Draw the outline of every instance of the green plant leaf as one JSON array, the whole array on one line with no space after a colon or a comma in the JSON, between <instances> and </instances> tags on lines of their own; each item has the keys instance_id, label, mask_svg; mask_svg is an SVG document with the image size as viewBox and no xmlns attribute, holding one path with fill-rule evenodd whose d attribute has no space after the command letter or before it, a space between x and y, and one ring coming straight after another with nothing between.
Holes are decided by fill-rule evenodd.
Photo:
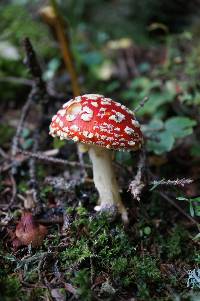
<instances>
[{"instance_id":1,"label":"green plant leaf","mask_svg":"<svg viewBox=\"0 0 200 301\"><path fill-rule=\"evenodd\" d=\"M163 153L167 152L171 150L174 144L175 140L172 134L168 131L164 131L158 133L155 138L159 140L157 141L149 140L147 143L147 147L149 151L153 151L154 153L159 155Z\"/></svg>"},{"instance_id":2,"label":"green plant leaf","mask_svg":"<svg viewBox=\"0 0 200 301\"><path fill-rule=\"evenodd\" d=\"M142 125L142 132L146 133L150 133L148 132L153 133L151 132L162 130L164 128L164 124L162 120L158 119L154 119L150 121L149 124L145 125Z\"/></svg>"},{"instance_id":3,"label":"green plant leaf","mask_svg":"<svg viewBox=\"0 0 200 301\"><path fill-rule=\"evenodd\" d=\"M191 199L189 199L189 206L190 214L193 218L195 214L195 213Z\"/></svg>"},{"instance_id":4,"label":"green plant leaf","mask_svg":"<svg viewBox=\"0 0 200 301\"><path fill-rule=\"evenodd\" d=\"M165 128L169 131L171 132L175 139L176 138L181 138L186 136L192 133L193 129L192 128L196 125L196 121L187 117L171 117L173 118L169 118L165 123Z\"/></svg>"},{"instance_id":5,"label":"green plant leaf","mask_svg":"<svg viewBox=\"0 0 200 301\"><path fill-rule=\"evenodd\" d=\"M194 198L190 199L194 202L200 202L200 197L196 197Z\"/></svg>"},{"instance_id":6,"label":"green plant leaf","mask_svg":"<svg viewBox=\"0 0 200 301\"><path fill-rule=\"evenodd\" d=\"M181 200L188 201L188 198L182 197L176 197L177 200Z\"/></svg>"},{"instance_id":7,"label":"green plant leaf","mask_svg":"<svg viewBox=\"0 0 200 301\"><path fill-rule=\"evenodd\" d=\"M199 240L200 238L200 233L199 233L196 235L195 236L193 239L195 241Z\"/></svg>"},{"instance_id":8,"label":"green plant leaf","mask_svg":"<svg viewBox=\"0 0 200 301\"><path fill-rule=\"evenodd\" d=\"M200 157L200 145L196 144L192 146L190 152L191 156L196 157Z\"/></svg>"},{"instance_id":9,"label":"green plant leaf","mask_svg":"<svg viewBox=\"0 0 200 301\"><path fill-rule=\"evenodd\" d=\"M194 207L195 211L195 215L199 217L200 215L200 206L198 205L197 205Z\"/></svg>"}]
</instances>

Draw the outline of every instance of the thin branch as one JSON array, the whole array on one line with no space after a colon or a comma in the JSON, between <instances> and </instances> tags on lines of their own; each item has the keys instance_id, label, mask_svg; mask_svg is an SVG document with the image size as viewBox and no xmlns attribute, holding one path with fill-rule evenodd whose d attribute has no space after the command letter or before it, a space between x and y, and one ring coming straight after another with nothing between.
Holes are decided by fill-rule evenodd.
<instances>
[{"instance_id":1,"label":"thin branch","mask_svg":"<svg viewBox=\"0 0 200 301\"><path fill-rule=\"evenodd\" d=\"M13 139L11 151L11 154L13 158L16 156L18 148L19 141L23 128L25 120L28 114L28 112L32 104L38 102L38 99L44 99L44 96L47 95L46 88L44 81L42 79L42 72L39 64L34 50L29 39L25 38L23 42L26 54L26 57L25 62L28 67L33 78L33 83L31 91L25 104L22 109L22 110L19 122L17 128L16 133ZM14 159L12 169L12 173L15 174L17 170L17 161L15 160Z\"/></svg>"},{"instance_id":2,"label":"thin branch","mask_svg":"<svg viewBox=\"0 0 200 301\"><path fill-rule=\"evenodd\" d=\"M29 39L30 38L25 38L23 42L26 54L25 64L26 64L32 76L34 84L36 88L35 101L36 103L41 105L42 107L42 113L47 115L48 109L47 103L49 102L49 96L47 91L46 84L43 79L42 76L42 70L39 63L36 53ZM41 116L40 122L40 126L42 126L43 122L43 118Z\"/></svg>"},{"instance_id":3,"label":"thin branch","mask_svg":"<svg viewBox=\"0 0 200 301\"><path fill-rule=\"evenodd\" d=\"M31 187L32 188L37 186L36 178L36 174L35 159L36 158L32 157L31 158L29 161L29 172L30 182L29 184ZM36 130L33 137L34 143L33 142L32 152L34 153L38 150L38 146L39 134L37 128Z\"/></svg>"},{"instance_id":4,"label":"thin branch","mask_svg":"<svg viewBox=\"0 0 200 301\"><path fill-rule=\"evenodd\" d=\"M26 192L27 196L27 200L29 200L31 201L27 203L30 205L31 204L36 208L37 212L38 213L39 213L42 207L42 205L40 201L39 194L38 182L36 176L36 159L33 157L31 157L29 161L29 178L30 176L29 187L31 189ZM34 143L33 144L32 151L35 152L38 150L39 140L39 128L37 128L33 136Z\"/></svg>"},{"instance_id":5,"label":"thin branch","mask_svg":"<svg viewBox=\"0 0 200 301\"><path fill-rule=\"evenodd\" d=\"M51 157L43 155L41 152L35 152L35 153L27 151L22 150L18 150L18 153L20 153L30 158L30 157L35 158L38 160L49 162L57 164L68 165L68 166L77 167L84 166L86 168L92 168L92 166L88 164L86 164L82 165L81 163L73 161L70 161L58 158Z\"/></svg>"},{"instance_id":6,"label":"thin branch","mask_svg":"<svg viewBox=\"0 0 200 301\"><path fill-rule=\"evenodd\" d=\"M17 128L16 133L13 139L11 149L11 154L13 158L15 158L16 155L18 150L19 141L23 128L24 123L26 118L28 114L28 112L31 106L34 101L34 99L36 92L36 87L33 87L29 95L27 100L22 109L20 119ZM17 168L18 162L14 159L13 162L12 170L12 174L15 174L17 170Z\"/></svg>"},{"instance_id":7,"label":"thin branch","mask_svg":"<svg viewBox=\"0 0 200 301\"><path fill-rule=\"evenodd\" d=\"M24 61L24 62L27 66L33 78L33 81L34 83L37 87L40 92L46 92L46 87L45 83L42 78L42 71L38 60L36 54L30 41L29 38L26 37L23 41L24 47L26 53L26 57Z\"/></svg>"},{"instance_id":8,"label":"thin branch","mask_svg":"<svg viewBox=\"0 0 200 301\"><path fill-rule=\"evenodd\" d=\"M145 96L147 97L143 97L145 98L141 101L140 102L138 105L133 111L135 113L141 109L143 106L144 108L144 106L149 99L149 97Z\"/></svg>"},{"instance_id":9,"label":"thin branch","mask_svg":"<svg viewBox=\"0 0 200 301\"><path fill-rule=\"evenodd\" d=\"M10 179L12 186L12 194L11 199L8 205L4 207L5 210L9 209L12 205L14 203L17 192L17 189L15 180L12 173L9 173Z\"/></svg>"},{"instance_id":10,"label":"thin branch","mask_svg":"<svg viewBox=\"0 0 200 301\"><path fill-rule=\"evenodd\" d=\"M198 222L184 211L178 204L167 195L164 193L160 191L156 192L163 198L166 200L172 205L180 212L189 220L198 227L198 230L200 230L200 226Z\"/></svg>"},{"instance_id":11,"label":"thin branch","mask_svg":"<svg viewBox=\"0 0 200 301\"><path fill-rule=\"evenodd\" d=\"M0 157L1 155L4 159L8 159L9 156L8 155L0 146Z\"/></svg>"},{"instance_id":12,"label":"thin branch","mask_svg":"<svg viewBox=\"0 0 200 301\"><path fill-rule=\"evenodd\" d=\"M10 83L24 85L31 86L33 85L33 81L25 78L21 78L9 76L4 77L0 78L0 82L8 82Z\"/></svg>"},{"instance_id":13,"label":"thin branch","mask_svg":"<svg viewBox=\"0 0 200 301\"><path fill-rule=\"evenodd\" d=\"M189 178L188 179L186 178L178 179L178 178L174 180L167 179L169 180L164 179L151 181L149 184L149 185L153 185L157 187L158 186L162 185L173 186L183 186L188 185L194 182L194 180Z\"/></svg>"}]
</instances>

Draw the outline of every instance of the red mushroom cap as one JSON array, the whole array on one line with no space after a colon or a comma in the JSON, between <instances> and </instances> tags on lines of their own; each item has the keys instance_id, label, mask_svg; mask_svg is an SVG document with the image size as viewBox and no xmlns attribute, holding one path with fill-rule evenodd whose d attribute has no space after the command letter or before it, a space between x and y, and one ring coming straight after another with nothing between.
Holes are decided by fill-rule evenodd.
<instances>
[{"instance_id":1,"label":"red mushroom cap","mask_svg":"<svg viewBox=\"0 0 200 301\"><path fill-rule=\"evenodd\" d=\"M58 111L56 115L53 116L50 126L50 133L53 137L57 136L61 139L72 139L73 141L88 144L93 144L110 149L123 150L132 150L140 148L143 141L143 136L139 124L135 118L134 113L125 106L101 95L95 94L88 94L76 97L63 105L62 109Z\"/></svg>"}]
</instances>

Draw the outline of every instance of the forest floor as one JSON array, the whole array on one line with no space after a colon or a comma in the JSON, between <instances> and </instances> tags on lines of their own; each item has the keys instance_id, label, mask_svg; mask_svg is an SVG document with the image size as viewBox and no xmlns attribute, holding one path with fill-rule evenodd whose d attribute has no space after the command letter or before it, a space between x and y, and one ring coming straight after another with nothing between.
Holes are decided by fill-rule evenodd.
<instances>
[{"instance_id":1,"label":"forest floor","mask_svg":"<svg viewBox=\"0 0 200 301\"><path fill-rule=\"evenodd\" d=\"M3 101L1 106L0 147L1 180L0 189L1 242L0 259L0 301L23 300L53 300L57 301L74 300L200 300L200 271L197 267L200 263L199 240L199 184L200 160L198 144L199 132L198 85L183 73L184 65L176 56L176 68L173 74L165 59L161 57L159 62L150 62L151 70L144 75L137 75L136 79L124 95L125 99L154 95L138 113L139 118L144 125L145 143L143 152L115 154L115 167L123 202L128 209L130 223L124 226L119 215L112 217L105 214L98 214L93 210L98 198L92 179L91 164L87 154L78 156L76 144L50 138L48 127L52 116L65 100L71 98L71 91L64 98L43 81L41 71L30 43L27 39L25 43L26 57L26 64L31 76L23 82L5 83L4 89L17 85L13 107ZM109 96L115 95L117 101L124 85L121 75L121 87L109 85L110 89ZM34 243L29 244L23 234L28 230ZM134 199L134 189L144 185L137 198ZM148 136L148 131L157 131L159 137ZM27 99L23 105L19 99L25 95ZM152 53L149 49L146 56L152 57ZM191 104L189 96L197 100ZM29 221L24 227L24 217ZM164 56L165 50L159 48ZM163 116L167 124L162 123Z\"/></svg>"}]
</instances>

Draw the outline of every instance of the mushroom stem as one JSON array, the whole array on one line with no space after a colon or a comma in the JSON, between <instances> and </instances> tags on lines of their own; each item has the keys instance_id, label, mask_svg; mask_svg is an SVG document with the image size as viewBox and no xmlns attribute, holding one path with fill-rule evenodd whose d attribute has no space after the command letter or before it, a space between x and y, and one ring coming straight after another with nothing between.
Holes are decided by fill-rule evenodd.
<instances>
[{"instance_id":1,"label":"mushroom stem","mask_svg":"<svg viewBox=\"0 0 200 301\"><path fill-rule=\"evenodd\" d=\"M98 211L116 206L121 214L122 220L126 223L128 222L128 218L126 209L122 203L119 191L119 188L116 179L114 170L112 164L111 151L100 147L93 146L89 148L89 155L93 165L93 177L95 185L99 193L99 206L94 207L96 211Z\"/></svg>"}]
</instances>

